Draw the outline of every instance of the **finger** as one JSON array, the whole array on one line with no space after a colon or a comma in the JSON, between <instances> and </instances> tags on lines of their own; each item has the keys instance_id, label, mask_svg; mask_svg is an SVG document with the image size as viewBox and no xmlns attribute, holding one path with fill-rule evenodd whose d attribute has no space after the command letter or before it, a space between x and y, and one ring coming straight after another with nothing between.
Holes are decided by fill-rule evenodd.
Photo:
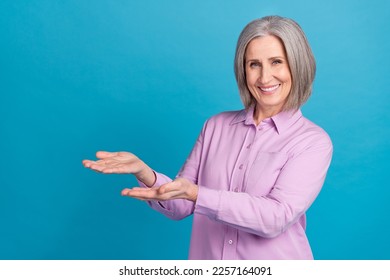
<instances>
[{"instance_id":1,"label":"finger","mask_svg":"<svg viewBox=\"0 0 390 280\"><path fill-rule=\"evenodd\" d=\"M145 200L149 200L164 201L172 199L183 198L185 198L182 191L178 190L170 190L164 193L160 193L159 188L152 188L148 189L142 188L134 188L126 191L125 190L126 195L135 198Z\"/></svg>"},{"instance_id":2,"label":"finger","mask_svg":"<svg viewBox=\"0 0 390 280\"><path fill-rule=\"evenodd\" d=\"M106 167L116 167L121 165L121 163L117 161L109 159L100 159L102 160L92 161L91 160L85 161L85 164L89 167L95 166Z\"/></svg>"},{"instance_id":3,"label":"finger","mask_svg":"<svg viewBox=\"0 0 390 280\"><path fill-rule=\"evenodd\" d=\"M106 174L121 174L126 172L123 172L120 168L114 167L101 167L103 168L99 169L100 172Z\"/></svg>"},{"instance_id":4,"label":"finger","mask_svg":"<svg viewBox=\"0 0 390 280\"><path fill-rule=\"evenodd\" d=\"M130 189L128 188L126 188L122 190L121 193L122 196L127 196L128 192Z\"/></svg>"},{"instance_id":5,"label":"finger","mask_svg":"<svg viewBox=\"0 0 390 280\"><path fill-rule=\"evenodd\" d=\"M116 174L132 174L133 172L133 171L130 167L124 166L120 164L115 165L111 166L103 166L101 167L103 168L99 169L102 173L109 174L115 173Z\"/></svg>"},{"instance_id":6,"label":"finger","mask_svg":"<svg viewBox=\"0 0 390 280\"><path fill-rule=\"evenodd\" d=\"M106 167L101 161L97 161L85 160L84 162L83 160L83 165L88 168L93 169L99 169L99 170Z\"/></svg>"},{"instance_id":7,"label":"finger","mask_svg":"<svg viewBox=\"0 0 390 280\"><path fill-rule=\"evenodd\" d=\"M142 187L134 187L132 188L126 188L121 191L121 195L125 195L123 196L127 195L128 192L132 190L143 189Z\"/></svg>"},{"instance_id":8,"label":"finger","mask_svg":"<svg viewBox=\"0 0 390 280\"><path fill-rule=\"evenodd\" d=\"M124 194L131 197L136 198L147 200L164 200L160 197L163 196L158 192L158 188L149 188L139 187L135 187L130 189L125 189Z\"/></svg>"},{"instance_id":9,"label":"finger","mask_svg":"<svg viewBox=\"0 0 390 280\"><path fill-rule=\"evenodd\" d=\"M122 196L126 196L142 200L153 200L153 199L155 196L155 194L147 192L143 192L142 190L126 189L125 189L121 191Z\"/></svg>"},{"instance_id":10,"label":"finger","mask_svg":"<svg viewBox=\"0 0 390 280\"><path fill-rule=\"evenodd\" d=\"M112 162L113 162L115 161L99 160L95 161L91 160L83 160L82 162L85 167L91 167L93 165L98 165L103 166L107 165Z\"/></svg>"},{"instance_id":11,"label":"finger","mask_svg":"<svg viewBox=\"0 0 390 280\"><path fill-rule=\"evenodd\" d=\"M99 172L102 172L105 167L98 164L92 164L88 167L91 169Z\"/></svg>"},{"instance_id":12,"label":"finger","mask_svg":"<svg viewBox=\"0 0 390 280\"><path fill-rule=\"evenodd\" d=\"M116 156L117 154L118 156L118 152L111 152L103 151L99 151L96 153L96 157L100 159L103 159Z\"/></svg>"},{"instance_id":13,"label":"finger","mask_svg":"<svg viewBox=\"0 0 390 280\"><path fill-rule=\"evenodd\" d=\"M144 201L146 200L142 198L129 196L128 193L131 189L127 188L123 189L121 192L121 196L126 196L130 197L143 201Z\"/></svg>"},{"instance_id":14,"label":"finger","mask_svg":"<svg viewBox=\"0 0 390 280\"><path fill-rule=\"evenodd\" d=\"M122 167L117 164L115 164L107 165L105 161L97 161L89 164L88 165L89 168L103 173L126 173L123 169Z\"/></svg>"},{"instance_id":15,"label":"finger","mask_svg":"<svg viewBox=\"0 0 390 280\"><path fill-rule=\"evenodd\" d=\"M116 160L109 158L106 159L103 159L96 161L96 164L103 165L101 166L115 167L121 164L123 163L121 163Z\"/></svg>"},{"instance_id":16,"label":"finger","mask_svg":"<svg viewBox=\"0 0 390 280\"><path fill-rule=\"evenodd\" d=\"M95 163L95 161L89 160L83 160L82 163L85 167L89 168L91 165Z\"/></svg>"}]
</instances>

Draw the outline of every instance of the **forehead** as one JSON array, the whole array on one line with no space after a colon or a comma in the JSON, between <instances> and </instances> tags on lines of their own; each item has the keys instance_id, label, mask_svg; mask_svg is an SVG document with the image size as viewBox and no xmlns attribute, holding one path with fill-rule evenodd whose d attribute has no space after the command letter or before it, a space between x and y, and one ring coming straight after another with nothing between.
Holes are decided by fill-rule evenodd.
<instances>
[{"instance_id":1,"label":"forehead","mask_svg":"<svg viewBox=\"0 0 390 280\"><path fill-rule=\"evenodd\" d=\"M285 51L284 46L282 42L278 37L271 35L266 35L268 36L258 37L250 41L246 49L245 55L246 59L257 59L275 57L285 57Z\"/></svg>"}]
</instances>

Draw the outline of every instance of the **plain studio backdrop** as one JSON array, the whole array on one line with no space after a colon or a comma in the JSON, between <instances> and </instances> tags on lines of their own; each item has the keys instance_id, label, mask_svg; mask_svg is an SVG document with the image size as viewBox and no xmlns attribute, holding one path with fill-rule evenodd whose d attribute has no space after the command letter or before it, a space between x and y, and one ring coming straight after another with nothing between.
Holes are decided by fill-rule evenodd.
<instances>
[{"instance_id":1,"label":"plain studio backdrop","mask_svg":"<svg viewBox=\"0 0 390 280\"><path fill-rule=\"evenodd\" d=\"M390 259L389 200L390 196L388 163L389 157L389 94L390 5L388 1L305 1L256 1L252 0L234 1L150 1L103 0L99 1L1 0L0 8L0 259L187 259L192 217L179 221L172 221L153 211L143 202L119 196L122 188L136 186L136 182L131 175L102 175L86 169L81 164L82 159L95 157L96 150L131 151L157 170L174 177L189 153L206 119L222 111L242 109L233 72L233 63L236 41L243 27L252 19L275 14L293 18L303 27L314 51L318 68L312 99L302 108L305 116L324 128L334 141L334 155L327 179L318 198L309 210L307 232L316 259Z\"/></svg>"}]
</instances>

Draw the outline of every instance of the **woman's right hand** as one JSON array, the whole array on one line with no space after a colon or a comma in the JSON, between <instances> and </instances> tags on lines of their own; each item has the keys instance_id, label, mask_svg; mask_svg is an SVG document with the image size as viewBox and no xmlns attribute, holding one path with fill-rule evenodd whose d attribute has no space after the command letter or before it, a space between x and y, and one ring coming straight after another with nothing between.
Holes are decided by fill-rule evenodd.
<instances>
[{"instance_id":1,"label":"woman's right hand","mask_svg":"<svg viewBox=\"0 0 390 280\"><path fill-rule=\"evenodd\" d=\"M136 176L139 181L141 181L148 186L154 185L156 178L155 174L152 169L136 156L134 154L127 152L113 152L99 151L95 155L99 159L95 161L91 160L83 160L82 162L85 167L106 174L132 174Z\"/></svg>"}]
</instances>

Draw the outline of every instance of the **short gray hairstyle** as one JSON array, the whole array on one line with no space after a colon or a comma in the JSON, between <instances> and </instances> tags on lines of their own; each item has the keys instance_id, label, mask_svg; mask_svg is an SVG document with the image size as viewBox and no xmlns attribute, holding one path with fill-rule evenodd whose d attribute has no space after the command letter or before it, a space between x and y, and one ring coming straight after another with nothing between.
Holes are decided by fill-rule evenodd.
<instances>
[{"instance_id":1,"label":"short gray hairstyle","mask_svg":"<svg viewBox=\"0 0 390 280\"><path fill-rule=\"evenodd\" d=\"M282 110L298 109L307 101L311 94L316 70L316 65L315 60L307 39L302 29L294 20L278 16L268 16L251 21L243 30L240 35L237 44L234 65L234 70L241 98L245 108L257 103L247 87L245 69L245 54L248 44L255 38L271 35L278 37L282 42L285 49L290 70L292 77L292 87L285 104Z\"/></svg>"}]
</instances>

